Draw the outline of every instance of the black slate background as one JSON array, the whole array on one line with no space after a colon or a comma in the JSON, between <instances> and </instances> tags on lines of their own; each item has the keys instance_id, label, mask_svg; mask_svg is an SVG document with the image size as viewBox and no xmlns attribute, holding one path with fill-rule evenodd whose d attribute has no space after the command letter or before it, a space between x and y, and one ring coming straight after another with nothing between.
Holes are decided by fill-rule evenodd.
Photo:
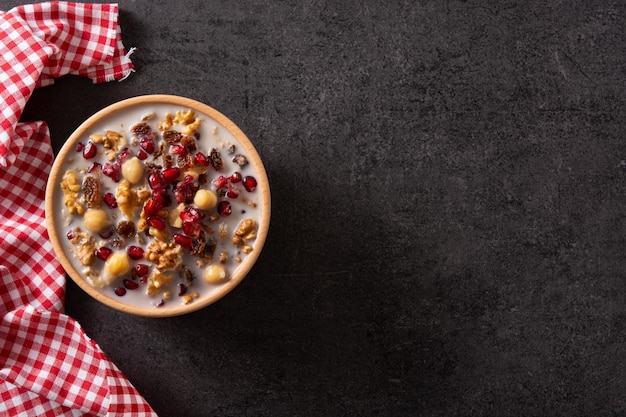
<instances>
[{"instance_id":1,"label":"black slate background","mask_svg":"<svg viewBox=\"0 0 626 417\"><path fill-rule=\"evenodd\" d=\"M80 322L161 416L607 416L626 415L626 280L625 3L612 1L268 1L165 1L137 0L120 2L124 44L138 48L133 57L137 72L125 81L98 85L69 75L34 94L22 119L48 121L56 151L83 119L110 103L139 94L166 93L191 97L219 109L245 131L263 156L271 183L273 208L271 232L259 261L242 285L220 302L189 316L156 320L129 316L98 305L70 281L67 286L67 313ZM3 10L18 2L0 1Z\"/></svg>"}]
</instances>

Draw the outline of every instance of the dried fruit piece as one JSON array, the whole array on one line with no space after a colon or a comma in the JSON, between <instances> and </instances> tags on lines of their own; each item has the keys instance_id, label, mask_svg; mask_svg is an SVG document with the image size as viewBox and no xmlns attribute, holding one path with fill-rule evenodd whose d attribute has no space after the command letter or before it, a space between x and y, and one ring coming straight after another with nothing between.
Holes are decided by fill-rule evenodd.
<instances>
[{"instance_id":1,"label":"dried fruit piece","mask_svg":"<svg viewBox=\"0 0 626 417\"><path fill-rule=\"evenodd\" d=\"M85 198L85 203L88 208L94 208L96 209L101 207L101 203L100 182L94 175L87 175L83 178L82 187L82 191Z\"/></svg>"},{"instance_id":2,"label":"dried fruit piece","mask_svg":"<svg viewBox=\"0 0 626 417\"><path fill-rule=\"evenodd\" d=\"M148 123L142 122L135 125L130 129L133 135L137 137L143 137L151 133L152 129Z\"/></svg>"},{"instance_id":3,"label":"dried fruit piece","mask_svg":"<svg viewBox=\"0 0 626 417\"><path fill-rule=\"evenodd\" d=\"M245 155L240 154L233 156L232 162L236 163L239 167L243 167L248 164L248 161Z\"/></svg>"},{"instance_id":4,"label":"dried fruit piece","mask_svg":"<svg viewBox=\"0 0 626 417\"><path fill-rule=\"evenodd\" d=\"M125 238L131 238L135 235L136 231L136 227L134 222L132 221L127 221L123 220L119 222L117 227L117 231L119 235Z\"/></svg>"},{"instance_id":5,"label":"dried fruit piece","mask_svg":"<svg viewBox=\"0 0 626 417\"><path fill-rule=\"evenodd\" d=\"M217 149L213 148L210 151L209 155L209 159L212 167L217 171L221 171L223 168L223 162L219 152Z\"/></svg>"}]
</instances>

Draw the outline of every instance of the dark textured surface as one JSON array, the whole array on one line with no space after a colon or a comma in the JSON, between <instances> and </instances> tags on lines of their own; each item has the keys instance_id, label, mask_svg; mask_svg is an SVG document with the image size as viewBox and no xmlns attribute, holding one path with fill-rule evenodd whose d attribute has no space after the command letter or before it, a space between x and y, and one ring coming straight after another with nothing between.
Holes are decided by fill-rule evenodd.
<instances>
[{"instance_id":1,"label":"dark textured surface","mask_svg":"<svg viewBox=\"0 0 626 417\"><path fill-rule=\"evenodd\" d=\"M139 0L121 2L121 22L126 47L135 46L136 73L123 82L97 85L73 76L35 93L23 118L48 120L56 150L83 119L112 102L139 94L170 93L198 99L222 111L247 133L265 161L272 188L273 208L271 232L260 260L243 284L219 303L189 316L157 320L131 317L98 305L72 283L67 283L67 310L113 359L162 417L221 415L312 416L316 415L451 416L609 416L626 414L626 237L625 5L610 1L538 2L478 1L248 1L186 2ZM2 0L2 9L16 3Z\"/></svg>"}]
</instances>

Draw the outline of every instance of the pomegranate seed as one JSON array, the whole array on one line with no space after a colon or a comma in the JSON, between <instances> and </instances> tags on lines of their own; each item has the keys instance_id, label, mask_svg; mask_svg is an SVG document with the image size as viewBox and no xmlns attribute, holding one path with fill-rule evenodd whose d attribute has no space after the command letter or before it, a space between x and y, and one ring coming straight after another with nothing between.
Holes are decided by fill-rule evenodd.
<instances>
[{"instance_id":1,"label":"pomegranate seed","mask_svg":"<svg viewBox=\"0 0 626 417\"><path fill-rule=\"evenodd\" d=\"M114 290L115 294L121 297L122 295L123 297L126 293L126 289L123 287L116 287Z\"/></svg>"},{"instance_id":2,"label":"pomegranate seed","mask_svg":"<svg viewBox=\"0 0 626 417\"><path fill-rule=\"evenodd\" d=\"M174 237L174 241L184 248L186 249L190 249L193 243L193 239L191 237L183 235L184 234L175 234Z\"/></svg>"},{"instance_id":3,"label":"pomegranate seed","mask_svg":"<svg viewBox=\"0 0 626 417\"><path fill-rule=\"evenodd\" d=\"M178 144L173 144L170 146L170 150L169 150L171 154L182 155L186 154L187 152L185 148L182 145Z\"/></svg>"},{"instance_id":4,"label":"pomegranate seed","mask_svg":"<svg viewBox=\"0 0 626 417\"><path fill-rule=\"evenodd\" d=\"M143 137L142 137L139 143L140 147L146 152L150 154L154 153L155 149L155 144L153 140L150 136L145 136Z\"/></svg>"},{"instance_id":5,"label":"pomegranate seed","mask_svg":"<svg viewBox=\"0 0 626 417\"><path fill-rule=\"evenodd\" d=\"M228 185L228 190L226 195L230 198L236 199L239 195L239 191L237 187L231 184Z\"/></svg>"},{"instance_id":6,"label":"pomegranate seed","mask_svg":"<svg viewBox=\"0 0 626 417\"><path fill-rule=\"evenodd\" d=\"M149 269L148 265L144 264L136 264L133 270L133 274L138 277L144 277L148 274L149 270Z\"/></svg>"},{"instance_id":7,"label":"pomegranate seed","mask_svg":"<svg viewBox=\"0 0 626 417\"><path fill-rule=\"evenodd\" d=\"M75 151L78 152L82 152L84 150L85 146L86 145L82 142L78 142L75 147Z\"/></svg>"},{"instance_id":8,"label":"pomegranate seed","mask_svg":"<svg viewBox=\"0 0 626 417\"><path fill-rule=\"evenodd\" d=\"M82 151L83 157L86 159L90 159L96 156L97 152L97 147L92 141L88 141L86 145L84 147Z\"/></svg>"},{"instance_id":9,"label":"pomegranate seed","mask_svg":"<svg viewBox=\"0 0 626 417\"><path fill-rule=\"evenodd\" d=\"M119 182L121 178L121 168L119 165L111 163L105 163L102 169L103 174L107 176L113 180L115 182Z\"/></svg>"},{"instance_id":10,"label":"pomegranate seed","mask_svg":"<svg viewBox=\"0 0 626 417\"><path fill-rule=\"evenodd\" d=\"M155 170L153 171L152 171L148 177L148 182L151 188L154 189L158 189L163 188L166 184L160 172Z\"/></svg>"},{"instance_id":11,"label":"pomegranate seed","mask_svg":"<svg viewBox=\"0 0 626 417\"><path fill-rule=\"evenodd\" d=\"M127 251L130 258L134 260L138 260L143 258L144 251L142 247L136 246L129 246Z\"/></svg>"},{"instance_id":12,"label":"pomegranate seed","mask_svg":"<svg viewBox=\"0 0 626 417\"><path fill-rule=\"evenodd\" d=\"M105 203L109 208L113 209L118 207L117 201L115 195L109 192L104 195L103 199Z\"/></svg>"},{"instance_id":13,"label":"pomegranate seed","mask_svg":"<svg viewBox=\"0 0 626 417\"><path fill-rule=\"evenodd\" d=\"M121 166L123 162L129 158L131 155L132 157L132 152L130 149L126 148L125 148L121 150L117 157L115 162L119 165Z\"/></svg>"},{"instance_id":14,"label":"pomegranate seed","mask_svg":"<svg viewBox=\"0 0 626 417\"><path fill-rule=\"evenodd\" d=\"M100 169L102 165L98 162L94 162L88 169L87 172L89 173L93 173Z\"/></svg>"},{"instance_id":15,"label":"pomegranate seed","mask_svg":"<svg viewBox=\"0 0 626 417\"><path fill-rule=\"evenodd\" d=\"M163 179L169 183L173 183L179 179L181 173L181 169L177 167L172 167L165 169L162 173L162 175Z\"/></svg>"},{"instance_id":16,"label":"pomegranate seed","mask_svg":"<svg viewBox=\"0 0 626 417\"><path fill-rule=\"evenodd\" d=\"M243 183L244 187L248 192L252 192L256 190L257 184L257 182L255 178L251 176L247 176L243 178Z\"/></svg>"},{"instance_id":17,"label":"pomegranate seed","mask_svg":"<svg viewBox=\"0 0 626 417\"><path fill-rule=\"evenodd\" d=\"M74 239L75 235L73 230L69 230L66 234L67 239L70 240Z\"/></svg>"},{"instance_id":18,"label":"pomegranate seed","mask_svg":"<svg viewBox=\"0 0 626 417\"><path fill-rule=\"evenodd\" d=\"M146 223L151 227L153 227L157 229L158 230L164 230L166 226L165 220L163 218L156 216L151 216L146 219Z\"/></svg>"},{"instance_id":19,"label":"pomegranate seed","mask_svg":"<svg viewBox=\"0 0 626 417\"><path fill-rule=\"evenodd\" d=\"M213 179L213 184L218 188L220 188L226 186L228 180L227 179L227 178L221 175L219 177L214 180Z\"/></svg>"},{"instance_id":20,"label":"pomegranate seed","mask_svg":"<svg viewBox=\"0 0 626 417\"><path fill-rule=\"evenodd\" d=\"M230 182L235 183L237 183L241 181L242 180L242 176L240 172L234 172L229 178Z\"/></svg>"},{"instance_id":21,"label":"pomegranate seed","mask_svg":"<svg viewBox=\"0 0 626 417\"><path fill-rule=\"evenodd\" d=\"M178 296L182 296L186 294L188 289L186 285L183 283L179 283L177 284L178 290Z\"/></svg>"},{"instance_id":22,"label":"pomegranate seed","mask_svg":"<svg viewBox=\"0 0 626 417\"><path fill-rule=\"evenodd\" d=\"M123 282L124 286L128 289L130 290L134 290L138 288L139 286L136 282L129 279L124 279Z\"/></svg>"},{"instance_id":23,"label":"pomegranate seed","mask_svg":"<svg viewBox=\"0 0 626 417\"><path fill-rule=\"evenodd\" d=\"M143 150L140 150L137 154L138 159L143 160L147 159L148 158L148 154Z\"/></svg>"},{"instance_id":24,"label":"pomegranate seed","mask_svg":"<svg viewBox=\"0 0 626 417\"><path fill-rule=\"evenodd\" d=\"M197 152L195 156L195 163L201 166L209 166L210 164L210 162L206 155L201 152Z\"/></svg>"},{"instance_id":25,"label":"pomegranate seed","mask_svg":"<svg viewBox=\"0 0 626 417\"><path fill-rule=\"evenodd\" d=\"M218 212L222 217L229 216L232 212L232 208L231 204L227 201L220 201L218 204Z\"/></svg>"},{"instance_id":26,"label":"pomegranate seed","mask_svg":"<svg viewBox=\"0 0 626 417\"><path fill-rule=\"evenodd\" d=\"M151 198L146 201L143 208L144 212L147 216L153 216L159 213L163 207L163 201L161 197L157 194Z\"/></svg>"},{"instance_id":27,"label":"pomegranate seed","mask_svg":"<svg viewBox=\"0 0 626 417\"><path fill-rule=\"evenodd\" d=\"M113 253L112 249L105 247L101 247L97 249L95 253L98 258L104 261L106 261L108 258Z\"/></svg>"},{"instance_id":28,"label":"pomegranate seed","mask_svg":"<svg viewBox=\"0 0 626 417\"><path fill-rule=\"evenodd\" d=\"M199 225L195 223L187 222L189 223L183 223L183 232L188 236L190 236L196 238L200 236L201 229Z\"/></svg>"},{"instance_id":29,"label":"pomegranate seed","mask_svg":"<svg viewBox=\"0 0 626 417\"><path fill-rule=\"evenodd\" d=\"M180 213L180 217L184 223L196 223L200 222L203 218L204 217L202 212L196 208L194 207L187 207L185 210Z\"/></svg>"}]
</instances>

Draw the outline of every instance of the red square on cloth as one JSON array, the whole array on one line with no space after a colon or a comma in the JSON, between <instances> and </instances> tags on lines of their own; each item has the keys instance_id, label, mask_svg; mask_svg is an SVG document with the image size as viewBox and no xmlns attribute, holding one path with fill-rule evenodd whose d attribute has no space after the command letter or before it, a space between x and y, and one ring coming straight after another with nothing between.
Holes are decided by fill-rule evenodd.
<instances>
[{"instance_id":1,"label":"red square on cloth","mask_svg":"<svg viewBox=\"0 0 626 417\"><path fill-rule=\"evenodd\" d=\"M133 71L133 66L123 45L118 20L118 6L114 4L83 4L67 2L49 2L21 6L0 13L0 99L2 103L0 120L0 415L73 416L155 416L154 411L118 368L84 332L77 322L63 313L65 273L55 256L46 229L44 205L46 183L54 157L46 122L19 123L22 111L35 88L51 84L55 77L72 74L88 77L96 83L125 78Z\"/></svg>"}]
</instances>

